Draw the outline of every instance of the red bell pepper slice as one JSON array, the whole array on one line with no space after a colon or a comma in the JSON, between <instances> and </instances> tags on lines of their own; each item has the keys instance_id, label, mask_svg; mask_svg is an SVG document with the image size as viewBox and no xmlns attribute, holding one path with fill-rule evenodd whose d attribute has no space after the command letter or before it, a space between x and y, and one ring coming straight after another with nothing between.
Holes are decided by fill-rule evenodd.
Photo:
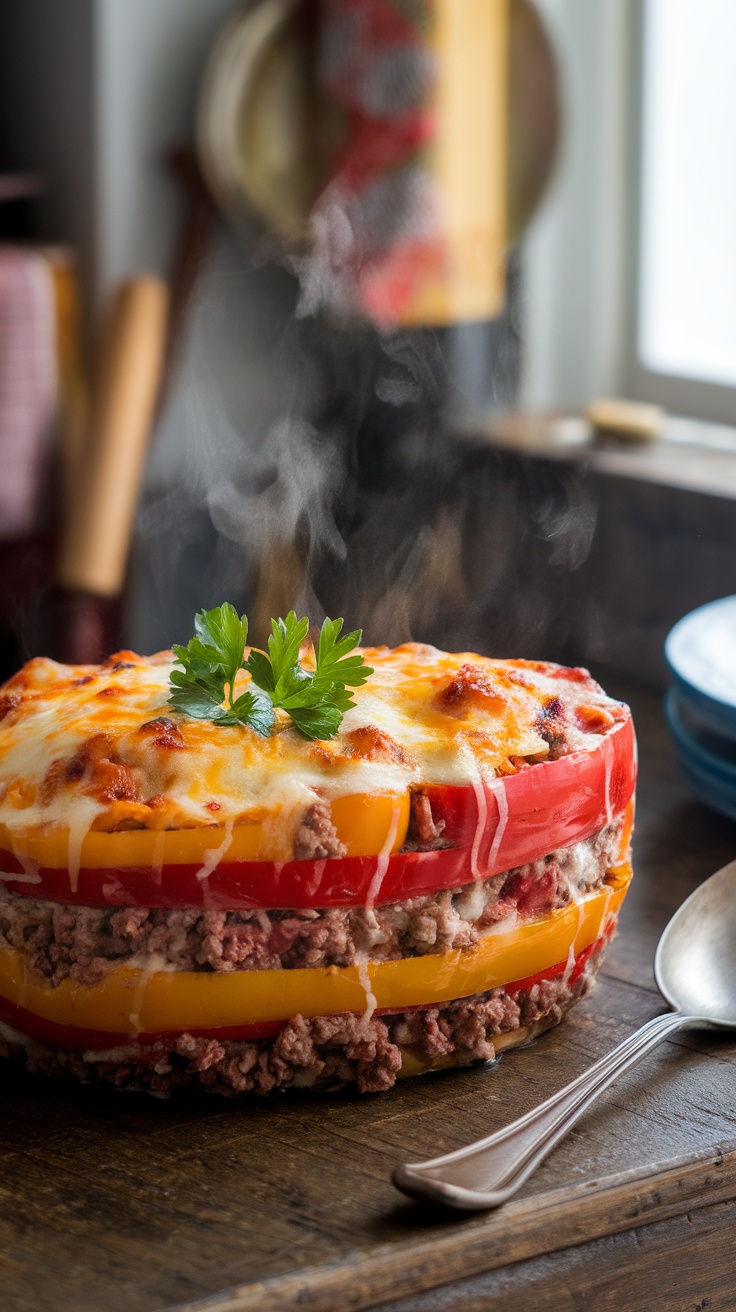
<instances>
[{"instance_id":1,"label":"red bell pepper slice","mask_svg":"<svg viewBox=\"0 0 736 1312\"><path fill-rule=\"evenodd\" d=\"M9 852L0 852L3 883L9 891L23 896L88 906L133 906L227 910L311 908L389 903L457 887L511 869L590 836L622 813L633 794L636 778L636 747L632 719L629 714L613 726L593 751L576 751L557 760L538 763L505 778L475 787L438 785L427 787L435 818L445 822L442 838L453 846L429 852L400 852L388 857L368 856L285 862L223 862L210 872L197 865L166 865L160 871L147 867L82 868L74 885L63 867L30 868ZM17 871L20 879L7 878Z\"/></svg>"}]
</instances>

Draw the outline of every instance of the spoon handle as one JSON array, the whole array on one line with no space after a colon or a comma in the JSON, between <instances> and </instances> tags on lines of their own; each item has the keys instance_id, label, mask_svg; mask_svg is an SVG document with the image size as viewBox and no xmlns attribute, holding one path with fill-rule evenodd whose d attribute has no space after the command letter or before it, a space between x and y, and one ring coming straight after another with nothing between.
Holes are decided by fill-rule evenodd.
<instances>
[{"instance_id":1,"label":"spoon handle","mask_svg":"<svg viewBox=\"0 0 736 1312\"><path fill-rule=\"evenodd\" d=\"M677 1013L666 1013L648 1022L580 1076L535 1109L492 1135L445 1156L423 1163L400 1166L393 1172L393 1183L404 1193L465 1210L475 1210L494 1207L505 1201L520 1187L590 1105L615 1079L641 1059L665 1037L693 1022L693 1018Z\"/></svg>"}]
</instances>

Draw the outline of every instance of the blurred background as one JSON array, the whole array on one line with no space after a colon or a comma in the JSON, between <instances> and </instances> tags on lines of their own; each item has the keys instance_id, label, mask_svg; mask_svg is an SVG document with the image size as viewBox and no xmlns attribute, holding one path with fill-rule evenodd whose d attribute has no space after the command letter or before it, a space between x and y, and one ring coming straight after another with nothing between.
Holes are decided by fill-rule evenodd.
<instances>
[{"instance_id":1,"label":"blurred background","mask_svg":"<svg viewBox=\"0 0 736 1312\"><path fill-rule=\"evenodd\" d=\"M123 645L150 651L190 637L194 610L228 599L251 616L254 637L292 605L314 621L340 613L370 641L427 640L449 648L586 663L602 676L663 683L662 638L689 608L736 590L736 81L736 4L724 0L202 0L4 0L0 14L0 663L3 677L37 651L87 661Z\"/></svg>"}]
</instances>

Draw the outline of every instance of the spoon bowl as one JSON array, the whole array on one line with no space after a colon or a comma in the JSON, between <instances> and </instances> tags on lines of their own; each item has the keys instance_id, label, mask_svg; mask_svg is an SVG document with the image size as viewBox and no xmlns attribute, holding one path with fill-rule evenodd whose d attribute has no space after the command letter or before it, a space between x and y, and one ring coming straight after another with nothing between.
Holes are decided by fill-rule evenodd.
<instances>
[{"instance_id":1,"label":"spoon bowl","mask_svg":"<svg viewBox=\"0 0 736 1312\"><path fill-rule=\"evenodd\" d=\"M673 916L662 934L655 954L654 973L658 988L673 1010L708 1024L736 1029L736 860L709 878L692 893Z\"/></svg>"},{"instance_id":2,"label":"spoon bowl","mask_svg":"<svg viewBox=\"0 0 736 1312\"><path fill-rule=\"evenodd\" d=\"M463 1210L477 1210L498 1206L515 1193L597 1097L663 1039L685 1028L708 1027L736 1029L736 860L706 880L680 907L662 933L655 955L655 976L659 989L673 1010L655 1017L570 1084L528 1114L486 1138L432 1161L397 1167L393 1174L394 1185L406 1194Z\"/></svg>"}]
</instances>

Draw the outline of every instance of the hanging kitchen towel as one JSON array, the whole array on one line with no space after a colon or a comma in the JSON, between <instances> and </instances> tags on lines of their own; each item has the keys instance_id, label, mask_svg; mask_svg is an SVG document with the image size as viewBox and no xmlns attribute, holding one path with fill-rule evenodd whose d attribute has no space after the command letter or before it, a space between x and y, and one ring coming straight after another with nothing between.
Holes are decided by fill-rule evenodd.
<instances>
[{"instance_id":1,"label":"hanging kitchen towel","mask_svg":"<svg viewBox=\"0 0 736 1312\"><path fill-rule=\"evenodd\" d=\"M55 304L53 277L48 261L36 252L8 245L0 247L0 539L21 537L37 527L40 500L54 426L57 400Z\"/></svg>"}]
</instances>

